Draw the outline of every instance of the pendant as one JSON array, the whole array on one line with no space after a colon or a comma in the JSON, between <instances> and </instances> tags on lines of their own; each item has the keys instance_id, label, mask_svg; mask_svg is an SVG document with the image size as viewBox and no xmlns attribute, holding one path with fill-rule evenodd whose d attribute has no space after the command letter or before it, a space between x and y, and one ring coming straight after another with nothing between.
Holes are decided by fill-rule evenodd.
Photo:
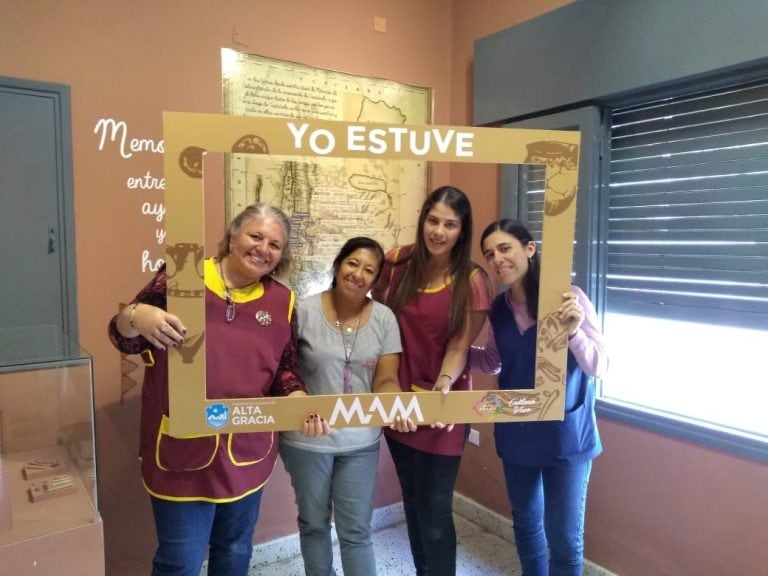
<instances>
[{"instance_id":1,"label":"pendant","mask_svg":"<svg viewBox=\"0 0 768 576\"><path fill-rule=\"evenodd\" d=\"M269 312L264 310L260 310L256 312L255 317L256 321L262 326L269 326L272 320L271 316Z\"/></svg>"},{"instance_id":2,"label":"pendant","mask_svg":"<svg viewBox=\"0 0 768 576\"><path fill-rule=\"evenodd\" d=\"M345 394L351 393L351 364L348 359L345 363L343 381L343 390Z\"/></svg>"}]
</instances>

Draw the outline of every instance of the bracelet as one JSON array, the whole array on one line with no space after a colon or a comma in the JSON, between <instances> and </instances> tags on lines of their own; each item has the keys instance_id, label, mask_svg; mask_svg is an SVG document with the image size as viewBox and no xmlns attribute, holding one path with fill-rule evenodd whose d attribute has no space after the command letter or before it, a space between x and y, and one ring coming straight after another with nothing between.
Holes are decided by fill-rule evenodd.
<instances>
[{"instance_id":1,"label":"bracelet","mask_svg":"<svg viewBox=\"0 0 768 576\"><path fill-rule=\"evenodd\" d=\"M136 308L137 307L139 303L135 302L132 306L130 313L129 320L129 324L132 329L136 329L134 322L134 316Z\"/></svg>"},{"instance_id":2,"label":"bracelet","mask_svg":"<svg viewBox=\"0 0 768 576\"><path fill-rule=\"evenodd\" d=\"M452 385L453 382L453 378L450 374L444 373L440 375L438 379L445 377L447 377L450 381Z\"/></svg>"}]
</instances>

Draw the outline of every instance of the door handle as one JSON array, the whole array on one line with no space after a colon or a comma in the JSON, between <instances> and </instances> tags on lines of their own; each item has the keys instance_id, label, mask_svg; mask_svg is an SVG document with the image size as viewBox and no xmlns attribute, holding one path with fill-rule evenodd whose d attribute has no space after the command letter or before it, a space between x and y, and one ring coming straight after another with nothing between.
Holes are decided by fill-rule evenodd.
<instances>
[{"instance_id":1,"label":"door handle","mask_svg":"<svg viewBox=\"0 0 768 576\"><path fill-rule=\"evenodd\" d=\"M55 244L56 236L54 227L48 227L48 253L52 255L55 251Z\"/></svg>"}]
</instances>

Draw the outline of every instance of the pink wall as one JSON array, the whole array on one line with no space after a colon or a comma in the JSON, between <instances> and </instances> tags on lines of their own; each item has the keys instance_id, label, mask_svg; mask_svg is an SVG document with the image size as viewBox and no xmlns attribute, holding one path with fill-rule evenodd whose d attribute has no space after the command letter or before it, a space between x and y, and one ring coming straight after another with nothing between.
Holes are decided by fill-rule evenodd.
<instances>
[{"instance_id":1,"label":"pink wall","mask_svg":"<svg viewBox=\"0 0 768 576\"><path fill-rule=\"evenodd\" d=\"M100 152L93 127L100 117L127 121L131 137L162 139L161 111L221 112L219 49L223 47L434 88L435 124L471 124L473 41L568 3L564 0L336 0L332 3L309 0L257 1L171 0L156 2L82 0L63 4L36 0L0 2L0 75L71 85L81 343L95 358L100 499L104 520L109 575L145 573L155 537L148 502L140 482L136 458L138 417L137 388L121 404L119 358L105 338L105 324L120 302L130 298L147 278L136 257L144 248L161 257L152 237L158 224L140 213L142 202L162 202L161 192L127 190L126 178L162 174L161 155L143 154L121 160L112 146ZM595 463L587 520L587 557L619 574L763 574L768 563L768 548L760 544L768 530L768 469L762 465L601 420L606 452ZM508 508L490 426L482 426L480 448L467 448L459 481L459 491L506 516ZM498 186L495 166L437 166L432 183L451 182L465 189L472 198L478 230L496 217ZM286 474L278 467L265 497L256 539L265 540L295 531L295 513ZM397 501L399 495L388 456L383 456L377 506ZM373 16L387 17L388 33L380 34L373 31ZM494 379L479 377L479 386L492 387Z\"/></svg>"},{"instance_id":2,"label":"pink wall","mask_svg":"<svg viewBox=\"0 0 768 576\"><path fill-rule=\"evenodd\" d=\"M121 402L119 355L106 340L106 322L116 311L118 302L130 299L151 275L141 272L141 252L148 249L153 260L164 255L153 234L163 225L140 213L144 202L162 203L162 191L128 189L127 178L162 175L162 154L140 153L123 160L113 144L100 151L94 128L101 117L126 121L130 138L162 140L161 111L221 112L221 47L352 73L364 74L434 88L434 122L447 124L450 116L451 46L451 3L447 0L335 0L329 3L310 0L235 0L99 1L55 2L31 0L0 2L0 75L65 84L71 86L80 342L95 357L95 374L100 501L104 519L108 574L113 575L146 573L155 539L148 499L140 481L137 458L138 386ZM280 465L266 491L256 537L259 542L296 531L292 489ZM400 499L389 456L383 455L376 505L390 504ZM374 16L387 18L387 34L373 31ZM447 179L447 169L436 171L435 181Z\"/></svg>"},{"instance_id":3,"label":"pink wall","mask_svg":"<svg viewBox=\"0 0 768 576\"><path fill-rule=\"evenodd\" d=\"M766 542L768 525L768 466L690 443L643 431L601 418L599 423L605 451L595 462L588 505L586 542L588 558L622 576L709 574L765 575L768 571L768 548Z\"/></svg>"}]
</instances>

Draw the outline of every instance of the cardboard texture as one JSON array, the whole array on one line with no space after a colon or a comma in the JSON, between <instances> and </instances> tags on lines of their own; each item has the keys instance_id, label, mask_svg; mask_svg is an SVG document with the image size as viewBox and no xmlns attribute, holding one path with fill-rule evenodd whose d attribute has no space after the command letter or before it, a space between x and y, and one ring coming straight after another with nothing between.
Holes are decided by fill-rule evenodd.
<instances>
[{"instance_id":1,"label":"cardboard texture","mask_svg":"<svg viewBox=\"0 0 768 576\"><path fill-rule=\"evenodd\" d=\"M567 352L567 333L554 316L563 294L570 286L580 138L579 132L442 126L413 126L169 112L164 113L164 161L166 184L166 261L168 265L168 311L183 318L189 334L183 347L169 351L171 433L176 436L222 432L243 432L298 429L308 414L316 411L327 417L333 426L387 425L397 415L410 416L420 423L445 422L465 423L562 419ZM357 158L375 158L453 162L536 164L546 165L546 181L543 240L548 255L542 261L537 339L536 386L534 390L450 392L446 397L437 392L418 393L321 396L290 398L210 399L206 397L204 283L200 263L205 242L203 179L204 153L225 152Z\"/></svg>"}]
</instances>

